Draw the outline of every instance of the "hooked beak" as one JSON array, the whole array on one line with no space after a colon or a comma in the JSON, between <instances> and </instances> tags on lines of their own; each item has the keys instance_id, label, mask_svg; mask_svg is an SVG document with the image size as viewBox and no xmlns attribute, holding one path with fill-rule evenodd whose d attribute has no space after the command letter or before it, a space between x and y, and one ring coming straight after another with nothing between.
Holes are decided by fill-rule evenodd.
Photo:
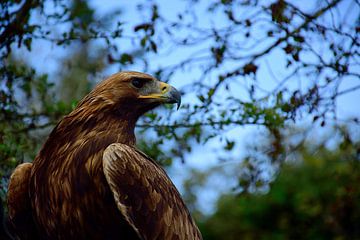
<instances>
[{"instance_id":1,"label":"hooked beak","mask_svg":"<svg viewBox=\"0 0 360 240\"><path fill-rule=\"evenodd\" d=\"M159 82L158 87L154 93L151 93L147 95L141 95L137 98L148 99L155 99L162 103L177 103L177 110L178 110L181 104L181 95L179 91L174 87L168 84L163 82Z\"/></svg>"}]
</instances>

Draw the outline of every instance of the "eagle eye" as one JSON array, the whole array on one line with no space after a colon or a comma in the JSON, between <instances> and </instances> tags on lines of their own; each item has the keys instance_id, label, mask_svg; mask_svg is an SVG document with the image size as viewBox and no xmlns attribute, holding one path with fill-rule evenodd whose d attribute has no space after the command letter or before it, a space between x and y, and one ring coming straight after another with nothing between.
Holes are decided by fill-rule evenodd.
<instances>
[{"instance_id":1,"label":"eagle eye","mask_svg":"<svg viewBox=\"0 0 360 240\"><path fill-rule=\"evenodd\" d=\"M136 88L142 88L146 82L146 80L144 79L138 78L134 78L131 82L132 85Z\"/></svg>"}]
</instances>

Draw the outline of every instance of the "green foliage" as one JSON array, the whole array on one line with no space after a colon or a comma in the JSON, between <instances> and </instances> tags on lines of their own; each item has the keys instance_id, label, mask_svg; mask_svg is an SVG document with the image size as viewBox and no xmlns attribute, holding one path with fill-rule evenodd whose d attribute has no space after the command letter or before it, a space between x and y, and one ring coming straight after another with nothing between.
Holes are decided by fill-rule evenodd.
<instances>
[{"instance_id":1,"label":"green foliage","mask_svg":"<svg viewBox=\"0 0 360 240\"><path fill-rule=\"evenodd\" d=\"M93 60L100 56L102 52L93 50L92 57L88 55L87 45L83 45L65 60L63 64L72 70L61 71L59 84L55 84L55 79L50 80L48 74L39 74L31 65L20 58L16 47L10 48L1 48L0 79L1 77L0 100L0 194L1 200L5 201L7 182L12 170L20 163L32 161L50 131L60 119L74 108L76 101L90 91L92 85L87 77L100 71L103 65L98 59ZM87 25L80 22L90 23L92 10L83 2L77 2L74 6L69 8L69 12L64 10L64 14L72 12L72 19L77 27L85 28ZM14 0L3 4L8 11L10 15L17 16L17 11L11 12L19 3ZM28 3L34 8L42 9L42 1L27 1L22 7L25 8ZM0 36L4 38L9 37L8 41L14 41L18 38L12 38L5 29ZM0 19L4 25L8 22L6 16ZM21 37L22 32L14 32L10 34L20 34L16 37ZM31 46L31 41L26 40L31 38L26 38L25 43ZM45 17L58 19L62 16ZM9 28L16 23L8 23ZM17 27L15 30L24 31ZM79 34L85 30L78 30ZM22 47L19 41L18 48ZM67 9L66 5L61 6ZM20 5L20 12L23 10ZM30 47L26 47L30 51Z\"/></svg>"},{"instance_id":2,"label":"green foliage","mask_svg":"<svg viewBox=\"0 0 360 240\"><path fill-rule=\"evenodd\" d=\"M360 172L359 143L351 145L347 145L347 149L329 150L323 147L319 147L315 151L311 145L303 147L299 152L299 157L297 161L285 163L275 181L271 183L268 193L260 193L254 194L246 192L239 195L223 195L218 202L216 213L199 224L205 239L329 239L360 239L360 189L358 185L360 178Z\"/></svg>"},{"instance_id":3,"label":"green foliage","mask_svg":"<svg viewBox=\"0 0 360 240\"><path fill-rule=\"evenodd\" d=\"M160 79L167 81L183 70L199 69L202 74L193 77L190 90L184 88L184 97L195 91L198 99L182 106L181 116L175 120L169 116L168 122L157 118L150 123L145 121L139 125L145 130L155 129L157 137L163 134L180 139L173 149L166 149L165 142L159 144L159 151L167 151L184 159L183 152L191 151L193 142L204 143L234 127L250 124L264 126L273 132L284 127L285 123L297 120L308 114L325 126L328 117L335 117L337 96L357 90L358 86L341 92L338 87L345 80L360 76L356 68L359 63L356 52L357 43L356 24L350 16L347 21L333 17L332 10L343 14L344 0L335 0L316 5L312 11L305 11L301 5L281 0L270 3L254 1L215 1L211 2L189 1L185 3L191 6L187 11L180 9L176 20L169 19L161 5L154 2L138 2L138 14L145 17L136 22L124 23L120 10L114 10L102 15L86 1L76 0L64 3L51 0L38 1L2 1L0 38L1 68L2 78L6 83L2 85L1 98L2 110L7 111L12 108L15 112L20 111L9 102L19 91L26 93L25 101L30 93L37 95L42 104L46 105L41 114L50 121L58 119L51 116L57 112L65 114L70 109L69 105L75 102L90 90L94 83L92 76L110 66L129 69L144 64L144 70L152 72ZM48 81L49 72L37 84L32 76L38 75L31 66L19 72L19 67L9 62L9 55L24 49L33 51L32 45L40 40L54 43L53 47L68 52L71 56L60 64L65 66L57 77L58 86L49 86L56 81ZM173 52L177 54L179 50L188 53L186 60L179 56L170 66L162 64L152 64L154 58ZM275 52L280 53L279 57L286 60L279 63L286 74L282 79L276 77L271 68L276 66L269 62ZM39 111L33 107L22 107L28 114L37 115ZM261 85L272 81L277 82L273 88L264 90ZM211 22L213 13L224 23L219 25ZM59 94L57 101L47 95L52 89ZM16 87L11 81L11 75L16 75L20 84ZM232 89L243 89L243 94L236 94ZM329 42L320 49L316 43ZM304 87L300 89L292 87L296 83ZM224 150L234 149L228 143Z\"/></svg>"},{"instance_id":4,"label":"green foliage","mask_svg":"<svg viewBox=\"0 0 360 240\"><path fill-rule=\"evenodd\" d=\"M54 83L50 82L47 75L37 75L34 69L16 59L9 59L0 69L0 75L2 79L2 87L0 90L0 137L0 192L1 202L5 202L6 196L7 181L12 171L19 163L32 161L51 129L62 116L70 111L71 107L63 102L55 99Z\"/></svg>"}]
</instances>

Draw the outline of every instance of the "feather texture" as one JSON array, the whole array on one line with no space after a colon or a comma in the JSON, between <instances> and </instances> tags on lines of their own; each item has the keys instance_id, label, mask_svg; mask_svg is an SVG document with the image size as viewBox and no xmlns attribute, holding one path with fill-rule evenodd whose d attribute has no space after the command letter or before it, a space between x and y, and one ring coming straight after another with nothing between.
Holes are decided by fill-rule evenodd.
<instances>
[{"instance_id":1,"label":"feather texture","mask_svg":"<svg viewBox=\"0 0 360 240\"><path fill-rule=\"evenodd\" d=\"M106 148L103 157L103 167L106 178L114 195L115 201L119 209L129 223L137 232L142 239L200 239L200 233L193 221L179 193L163 169L152 160L138 150L125 144L115 143Z\"/></svg>"},{"instance_id":2,"label":"feather texture","mask_svg":"<svg viewBox=\"0 0 360 240\"><path fill-rule=\"evenodd\" d=\"M11 222L18 239L170 239L201 239L201 235L189 214L187 209L175 187L160 166L140 152L136 150L134 130L137 119L147 111L163 103L168 96L170 102L179 101L179 95L170 86L171 92L159 97L167 85L146 74L135 72L121 72L105 80L86 96L71 113L63 118L52 131L42 148L32 163L19 165L12 175L9 186L8 204ZM146 84L140 89L132 85L132 79L146 79Z\"/></svg>"},{"instance_id":3,"label":"feather texture","mask_svg":"<svg viewBox=\"0 0 360 240\"><path fill-rule=\"evenodd\" d=\"M24 163L17 166L10 178L8 195L7 200L8 201L9 217L10 223L12 223L11 230L13 230L16 235L18 239L38 239L36 228L32 216L30 205L30 201L28 191L29 178L31 171L32 163Z\"/></svg>"}]
</instances>

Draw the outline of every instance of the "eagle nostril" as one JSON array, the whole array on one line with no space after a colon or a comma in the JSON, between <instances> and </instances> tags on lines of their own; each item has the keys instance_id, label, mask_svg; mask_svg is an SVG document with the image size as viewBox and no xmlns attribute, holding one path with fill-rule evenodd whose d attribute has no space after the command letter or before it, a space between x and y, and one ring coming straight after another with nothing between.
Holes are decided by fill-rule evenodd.
<instances>
[{"instance_id":1,"label":"eagle nostril","mask_svg":"<svg viewBox=\"0 0 360 240\"><path fill-rule=\"evenodd\" d=\"M167 86L163 86L162 91L163 92L165 92L167 90Z\"/></svg>"}]
</instances>

